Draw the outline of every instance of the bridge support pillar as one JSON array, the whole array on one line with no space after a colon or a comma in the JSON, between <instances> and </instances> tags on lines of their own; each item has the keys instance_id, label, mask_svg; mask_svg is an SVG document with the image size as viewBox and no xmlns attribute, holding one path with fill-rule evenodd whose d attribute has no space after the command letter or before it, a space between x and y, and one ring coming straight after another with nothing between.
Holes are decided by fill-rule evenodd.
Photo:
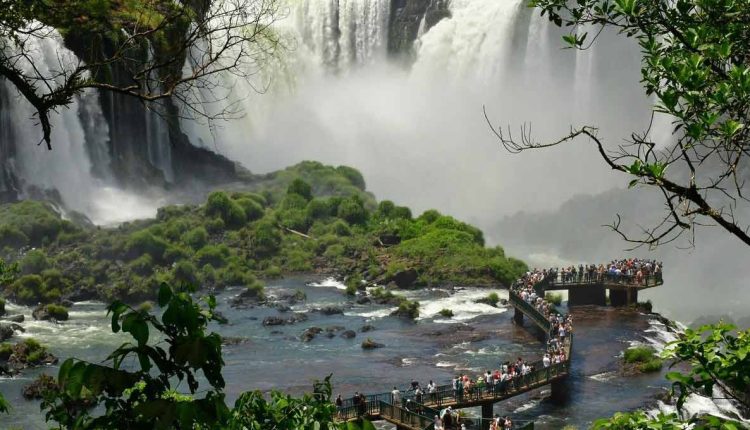
<instances>
[{"instance_id":1,"label":"bridge support pillar","mask_svg":"<svg viewBox=\"0 0 750 430\"><path fill-rule=\"evenodd\" d=\"M633 305L637 304L638 300L638 290L635 288L629 288L624 289L610 289L609 292L610 299L612 306L626 306Z\"/></svg>"},{"instance_id":2,"label":"bridge support pillar","mask_svg":"<svg viewBox=\"0 0 750 430\"><path fill-rule=\"evenodd\" d=\"M567 404L569 400L570 396L570 383L568 382L568 378L563 378L565 379L556 380L551 383L551 394L550 399L554 404L561 405Z\"/></svg>"},{"instance_id":3,"label":"bridge support pillar","mask_svg":"<svg viewBox=\"0 0 750 430\"><path fill-rule=\"evenodd\" d=\"M412 430L409 428L404 426L398 425L396 426L396 430Z\"/></svg>"},{"instance_id":4,"label":"bridge support pillar","mask_svg":"<svg viewBox=\"0 0 750 430\"><path fill-rule=\"evenodd\" d=\"M491 419L493 416L493 409L494 404L490 403L482 405L482 418L487 419Z\"/></svg>"},{"instance_id":5,"label":"bridge support pillar","mask_svg":"<svg viewBox=\"0 0 750 430\"><path fill-rule=\"evenodd\" d=\"M514 314L513 318L515 323L518 325L522 326L524 319L524 313L517 308L514 308Z\"/></svg>"},{"instance_id":6,"label":"bridge support pillar","mask_svg":"<svg viewBox=\"0 0 750 430\"><path fill-rule=\"evenodd\" d=\"M606 290L603 285L597 284L592 285L571 287L569 290L568 303L570 306L581 305L593 305L606 306Z\"/></svg>"}]
</instances>

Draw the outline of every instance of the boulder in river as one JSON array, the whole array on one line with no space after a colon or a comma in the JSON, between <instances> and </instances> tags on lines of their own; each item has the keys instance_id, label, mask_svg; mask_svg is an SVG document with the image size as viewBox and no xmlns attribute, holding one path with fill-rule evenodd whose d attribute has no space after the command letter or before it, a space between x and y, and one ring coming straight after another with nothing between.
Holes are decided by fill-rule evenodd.
<instances>
[{"instance_id":1,"label":"boulder in river","mask_svg":"<svg viewBox=\"0 0 750 430\"><path fill-rule=\"evenodd\" d=\"M416 270L412 268L406 269L396 273L390 279L400 288L407 288L411 287L418 278L418 274Z\"/></svg>"},{"instance_id":2,"label":"boulder in river","mask_svg":"<svg viewBox=\"0 0 750 430\"><path fill-rule=\"evenodd\" d=\"M32 313L33 318L37 320L41 320L62 321L68 320L69 316L68 311L64 306L52 304L47 304L38 306Z\"/></svg>"},{"instance_id":3,"label":"boulder in river","mask_svg":"<svg viewBox=\"0 0 750 430\"><path fill-rule=\"evenodd\" d=\"M0 320L13 322L16 323L23 323L25 318L23 314L18 314L16 315L10 315L0 318Z\"/></svg>"},{"instance_id":4,"label":"boulder in river","mask_svg":"<svg viewBox=\"0 0 750 430\"><path fill-rule=\"evenodd\" d=\"M323 331L321 328L317 327L310 327L303 332L300 338L301 342L309 342L312 340L319 334Z\"/></svg>"},{"instance_id":5,"label":"boulder in river","mask_svg":"<svg viewBox=\"0 0 750 430\"><path fill-rule=\"evenodd\" d=\"M386 345L376 342L369 338L368 338L364 341L363 341L361 345L362 349L367 349L365 350L380 348L384 347Z\"/></svg>"},{"instance_id":6,"label":"boulder in river","mask_svg":"<svg viewBox=\"0 0 750 430\"><path fill-rule=\"evenodd\" d=\"M43 399L47 393L59 391L59 387L55 378L45 374L41 374L39 377L29 384L25 385L22 392L23 396L28 400L37 399Z\"/></svg>"},{"instance_id":7,"label":"boulder in river","mask_svg":"<svg viewBox=\"0 0 750 430\"><path fill-rule=\"evenodd\" d=\"M345 339L351 339L355 337L356 337L356 332L355 332L352 330L345 330L345 331L341 333L340 337L344 338Z\"/></svg>"},{"instance_id":8,"label":"boulder in river","mask_svg":"<svg viewBox=\"0 0 750 430\"><path fill-rule=\"evenodd\" d=\"M282 318L273 316L269 316L269 317L264 318L263 323L262 321L263 326L275 326L284 325L286 324L286 320Z\"/></svg>"},{"instance_id":9,"label":"boulder in river","mask_svg":"<svg viewBox=\"0 0 750 430\"><path fill-rule=\"evenodd\" d=\"M343 314L343 309L339 307L335 306L327 306L317 309L317 311L324 315L330 316L331 315Z\"/></svg>"},{"instance_id":10,"label":"boulder in river","mask_svg":"<svg viewBox=\"0 0 750 430\"><path fill-rule=\"evenodd\" d=\"M372 300L368 297L366 296L362 296L358 298L357 297L356 303L362 305L366 304L370 304Z\"/></svg>"},{"instance_id":11,"label":"boulder in river","mask_svg":"<svg viewBox=\"0 0 750 430\"><path fill-rule=\"evenodd\" d=\"M375 330L375 327L373 325L367 324L360 328L360 332L364 333L367 332L374 330Z\"/></svg>"},{"instance_id":12,"label":"boulder in river","mask_svg":"<svg viewBox=\"0 0 750 430\"><path fill-rule=\"evenodd\" d=\"M11 323L9 324L0 324L0 341L4 341L12 337L16 331L25 332L25 330L18 324Z\"/></svg>"}]
</instances>

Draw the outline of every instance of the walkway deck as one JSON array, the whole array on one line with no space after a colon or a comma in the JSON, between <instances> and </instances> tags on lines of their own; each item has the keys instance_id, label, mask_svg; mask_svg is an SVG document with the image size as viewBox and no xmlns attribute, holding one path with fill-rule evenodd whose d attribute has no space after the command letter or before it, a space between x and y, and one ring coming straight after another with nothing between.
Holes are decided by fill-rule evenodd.
<instances>
[{"instance_id":1,"label":"walkway deck","mask_svg":"<svg viewBox=\"0 0 750 430\"><path fill-rule=\"evenodd\" d=\"M455 409L482 406L483 418L470 419L473 424L482 429L488 428L494 403L564 380L570 373L573 337L571 333L565 343L567 361L547 367L540 361L531 364L534 370L527 375L491 387L477 388L467 394L462 390L455 390L452 384L437 386L437 393L424 393L420 399L416 398L413 391L402 392L401 405L394 405L392 393L384 393L366 396L364 403L355 404L353 399L346 399L339 411L339 420L346 421L362 418L373 420L385 420L396 425L399 430L432 430L434 426L434 417L439 414L439 410L449 406ZM635 283L633 277L623 276L612 277L608 276L581 277L565 280L547 278L533 286L539 296L543 298L546 291L567 289L573 291L595 288L620 289L628 293L628 298L632 297L631 291L655 287L664 284L660 273L657 277L646 277L641 283ZM521 314L529 319L545 333L545 345L549 337L552 326L548 319L532 305L526 302L513 291L509 289L509 302L516 310L517 316ZM533 429L533 422L516 422L513 427L519 429Z\"/></svg>"}]
</instances>

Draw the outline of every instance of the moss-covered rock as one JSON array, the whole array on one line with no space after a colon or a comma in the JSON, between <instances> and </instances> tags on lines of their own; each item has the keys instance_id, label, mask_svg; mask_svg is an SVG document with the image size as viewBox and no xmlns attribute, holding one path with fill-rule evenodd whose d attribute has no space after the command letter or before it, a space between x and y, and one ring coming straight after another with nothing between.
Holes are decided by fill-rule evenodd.
<instances>
[{"instance_id":1,"label":"moss-covered rock","mask_svg":"<svg viewBox=\"0 0 750 430\"><path fill-rule=\"evenodd\" d=\"M37 320L43 320L64 321L68 320L69 316L68 310L64 306L55 304L47 304L38 306L32 313L33 318Z\"/></svg>"}]
</instances>

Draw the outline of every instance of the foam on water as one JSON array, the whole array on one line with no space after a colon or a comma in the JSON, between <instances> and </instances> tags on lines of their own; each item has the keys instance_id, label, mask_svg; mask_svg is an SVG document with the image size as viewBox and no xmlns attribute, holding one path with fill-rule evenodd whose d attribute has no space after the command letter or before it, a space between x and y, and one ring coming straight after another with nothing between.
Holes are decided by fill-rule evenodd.
<instances>
[{"instance_id":1,"label":"foam on water","mask_svg":"<svg viewBox=\"0 0 750 430\"><path fill-rule=\"evenodd\" d=\"M444 323L456 323L470 320L483 315L499 314L504 312L508 309L495 307L485 304L475 302L479 299L486 297L490 292L489 290L476 288L469 288L458 291L448 297L432 299L420 299L416 297L420 302L420 315L418 320L431 319L435 319L435 322ZM454 316L450 319L442 317L439 312L444 309L449 309L453 312ZM500 298L507 299L507 291L497 291Z\"/></svg>"},{"instance_id":2,"label":"foam on water","mask_svg":"<svg viewBox=\"0 0 750 430\"><path fill-rule=\"evenodd\" d=\"M373 310L359 311L354 310L345 312L344 313L345 316L356 316L371 319L377 319L386 317L390 315L399 308L395 307L388 307L390 308L385 308Z\"/></svg>"},{"instance_id":3,"label":"foam on water","mask_svg":"<svg viewBox=\"0 0 750 430\"><path fill-rule=\"evenodd\" d=\"M318 282L312 282L306 285L316 287L335 288L341 290L346 290L346 285L332 277L328 277Z\"/></svg>"}]
</instances>

